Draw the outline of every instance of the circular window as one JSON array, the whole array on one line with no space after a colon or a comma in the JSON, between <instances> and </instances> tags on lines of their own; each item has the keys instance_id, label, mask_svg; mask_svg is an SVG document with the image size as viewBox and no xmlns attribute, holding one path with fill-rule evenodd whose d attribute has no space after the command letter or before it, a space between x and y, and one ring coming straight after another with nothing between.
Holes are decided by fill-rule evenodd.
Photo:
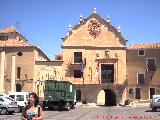
<instances>
[{"instance_id":1,"label":"circular window","mask_svg":"<svg viewBox=\"0 0 160 120\"><path fill-rule=\"evenodd\" d=\"M22 56L24 54L22 52L18 52L17 54L18 56Z\"/></svg>"}]
</instances>

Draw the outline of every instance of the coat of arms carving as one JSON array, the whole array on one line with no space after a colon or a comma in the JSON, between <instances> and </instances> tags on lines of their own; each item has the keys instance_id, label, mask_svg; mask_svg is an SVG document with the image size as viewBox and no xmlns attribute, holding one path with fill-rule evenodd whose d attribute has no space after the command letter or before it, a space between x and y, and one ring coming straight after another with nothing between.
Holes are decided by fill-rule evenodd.
<instances>
[{"instance_id":1,"label":"coat of arms carving","mask_svg":"<svg viewBox=\"0 0 160 120\"><path fill-rule=\"evenodd\" d=\"M90 20L90 22L88 26L88 30L90 35L92 35L95 39L98 35L99 37L99 35L101 32L101 25L99 21L97 20Z\"/></svg>"}]
</instances>

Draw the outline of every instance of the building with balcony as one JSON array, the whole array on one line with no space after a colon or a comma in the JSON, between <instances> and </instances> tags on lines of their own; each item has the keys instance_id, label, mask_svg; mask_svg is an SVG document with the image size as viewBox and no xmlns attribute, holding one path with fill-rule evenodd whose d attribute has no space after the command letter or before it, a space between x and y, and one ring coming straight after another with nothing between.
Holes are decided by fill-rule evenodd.
<instances>
[{"instance_id":1,"label":"building with balcony","mask_svg":"<svg viewBox=\"0 0 160 120\"><path fill-rule=\"evenodd\" d=\"M149 101L153 94L160 94L160 75L159 77L160 72L159 67L160 69L159 61L160 57L159 53L160 49L160 43L140 44L134 44L127 48L126 43L128 41L123 38L120 27L114 27L110 22L110 18L102 19L100 15L96 13L96 9L94 9L93 13L85 20L81 14L78 25L73 26L69 25L68 34L63 40L62 49L63 51L62 55L63 61L63 68L64 72L63 77L64 80L68 80L76 85L77 96L77 100L82 101L88 100L88 102L95 103L98 105L114 106L118 103L124 104L125 100L136 101Z\"/></svg>"},{"instance_id":2,"label":"building with balcony","mask_svg":"<svg viewBox=\"0 0 160 120\"><path fill-rule=\"evenodd\" d=\"M95 9L92 14L86 19L80 16L79 23L73 27L69 26L68 34L63 40L62 48L63 52L63 62L64 60L63 66L64 72L63 79L71 82L76 84L77 96L77 100L82 100L80 101L86 100L89 102L96 103L100 105L115 105L122 100L122 94L124 94L124 87L125 89L124 83L126 80L126 41L123 37L121 33L120 28L115 27L110 24L110 20L109 16L106 20L102 19L100 15L96 13Z\"/></svg>"}]
</instances>

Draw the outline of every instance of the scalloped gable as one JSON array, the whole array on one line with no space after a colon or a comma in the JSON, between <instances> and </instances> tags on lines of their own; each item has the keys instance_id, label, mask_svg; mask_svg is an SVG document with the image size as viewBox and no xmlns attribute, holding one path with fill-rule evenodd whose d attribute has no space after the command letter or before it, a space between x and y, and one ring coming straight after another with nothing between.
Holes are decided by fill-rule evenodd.
<instances>
[{"instance_id":1,"label":"scalloped gable","mask_svg":"<svg viewBox=\"0 0 160 120\"><path fill-rule=\"evenodd\" d=\"M86 24L92 19L94 19L98 20L101 24L102 26L103 24L103 26L108 28L108 31L112 32L114 34L115 38L120 38L118 39L121 45L122 45L121 48L122 46L126 47L126 41L123 37L121 33L122 32L118 32L117 28L116 28L110 24L110 22L105 21L107 20L102 19L100 15L96 13L92 13L87 19L83 19L84 21L76 25L71 29L73 30L68 32L70 33L64 38L63 37L63 41L64 43L63 42L62 48L64 44L64 46L65 46L65 42L67 39L67 42L69 38L70 40L70 38L74 33L75 35L75 31L76 31ZM77 44L72 44L75 45Z\"/></svg>"},{"instance_id":2,"label":"scalloped gable","mask_svg":"<svg viewBox=\"0 0 160 120\"><path fill-rule=\"evenodd\" d=\"M110 22L106 22L106 20L102 19L100 15L96 13L92 13L87 19L83 19L85 20L79 24L75 25L72 29L73 30L68 33L70 34L66 36L63 40L64 41L70 37L74 32L73 31L77 30L83 25L87 24L87 22L93 18L97 20L103 25L108 28L108 31L110 31L114 33L116 37L118 37L120 41L121 44L125 46L126 46L126 41L123 37L121 33L122 32L118 32L117 28L115 28L112 24L111 26Z\"/></svg>"}]
</instances>

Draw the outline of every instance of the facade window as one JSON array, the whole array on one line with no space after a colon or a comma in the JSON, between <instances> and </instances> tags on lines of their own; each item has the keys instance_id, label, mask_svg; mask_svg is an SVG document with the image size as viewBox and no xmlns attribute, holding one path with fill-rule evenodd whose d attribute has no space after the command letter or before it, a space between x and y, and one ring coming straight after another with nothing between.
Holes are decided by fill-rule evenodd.
<instances>
[{"instance_id":1,"label":"facade window","mask_svg":"<svg viewBox=\"0 0 160 120\"><path fill-rule=\"evenodd\" d=\"M8 40L8 36L5 36L5 40Z\"/></svg>"},{"instance_id":2,"label":"facade window","mask_svg":"<svg viewBox=\"0 0 160 120\"><path fill-rule=\"evenodd\" d=\"M144 74L138 74L137 83L140 84L144 84Z\"/></svg>"},{"instance_id":3,"label":"facade window","mask_svg":"<svg viewBox=\"0 0 160 120\"><path fill-rule=\"evenodd\" d=\"M8 40L8 36L2 35L0 36L0 40L4 41L7 40Z\"/></svg>"},{"instance_id":4,"label":"facade window","mask_svg":"<svg viewBox=\"0 0 160 120\"><path fill-rule=\"evenodd\" d=\"M17 67L17 79L20 79L21 73L21 67Z\"/></svg>"},{"instance_id":5,"label":"facade window","mask_svg":"<svg viewBox=\"0 0 160 120\"><path fill-rule=\"evenodd\" d=\"M154 94L155 96L155 88L150 88L150 98L151 100Z\"/></svg>"},{"instance_id":6,"label":"facade window","mask_svg":"<svg viewBox=\"0 0 160 120\"><path fill-rule=\"evenodd\" d=\"M141 89L139 88L135 88L135 99L141 99Z\"/></svg>"},{"instance_id":7,"label":"facade window","mask_svg":"<svg viewBox=\"0 0 160 120\"><path fill-rule=\"evenodd\" d=\"M74 70L74 78L81 78L82 76L82 71L80 70Z\"/></svg>"},{"instance_id":8,"label":"facade window","mask_svg":"<svg viewBox=\"0 0 160 120\"><path fill-rule=\"evenodd\" d=\"M22 56L24 54L22 52L18 52L17 54L18 56Z\"/></svg>"},{"instance_id":9,"label":"facade window","mask_svg":"<svg viewBox=\"0 0 160 120\"><path fill-rule=\"evenodd\" d=\"M82 52L74 52L74 63L82 63Z\"/></svg>"},{"instance_id":10,"label":"facade window","mask_svg":"<svg viewBox=\"0 0 160 120\"><path fill-rule=\"evenodd\" d=\"M129 89L129 94L133 94L133 89Z\"/></svg>"},{"instance_id":11,"label":"facade window","mask_svg":"<svg viewBox=\"0 0 160 120\"><path fill-rule=\"evenodd\" d=\"M16 92L21 92L22 87L21 84L16 84Z\"/></svg>"},{"instance_id":12,"label":"facade window","mask_svg":"<svg viewBox=\"0 0 160 120\"><path fill-rule=\"evenodd\" d=\"M139 50L138 52L138 56L144 56L145 55L145 51L143 50Z\"/></svg>"},{"instance_id":13,"label":"facade window","mask_svg":"<svg viewBox=\"0 0 160 120\"><path fill-rule=\"evenodd\" d=\"M147 59L147 71L156 71L156 60L154 58L151 58Z\"/></svg>"}]
</instances>

